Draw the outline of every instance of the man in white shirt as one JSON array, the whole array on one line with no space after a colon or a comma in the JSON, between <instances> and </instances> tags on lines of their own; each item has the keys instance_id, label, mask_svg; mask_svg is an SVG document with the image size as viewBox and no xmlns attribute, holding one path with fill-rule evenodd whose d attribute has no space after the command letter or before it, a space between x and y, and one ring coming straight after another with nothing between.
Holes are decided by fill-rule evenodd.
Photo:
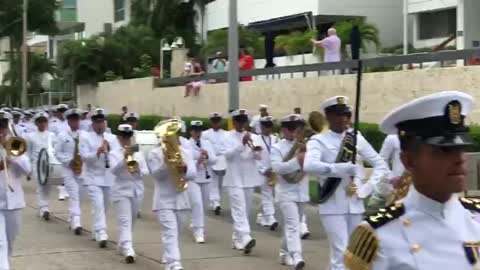
<instances>
[{"instance_id":1,"label":"man in white shirt","mask_svg":"<svg viewBox=\"0 0 480 270\"><path fill-rule=\"evenodd\" d=\"M354 229L361 221L362 215L365 211L363 199L371 194L377 183L389 172L385 162L359 132L356 139L358 144L354 145L354 131L349 128L351 115L351 110L348 104L348 98L343 96L338 96L325 100L320 107L320 111L324 113L328 122L330 130L311 137L307 144L307 150L304 163L304 171L309 174L318 175L320 184L319 189L319 209L320 219L326 232L330 247L330 270L344 270L343 253L346 248L347 240ZM374 168L369 180L365 183L357 175L362 164L356 165L351 163L358 157L352 157L352 153L355 147L362 160L368 161Z\"/></svg>"},{"instance_id":2,"label":"man in white shirt","mask_svg":"<svg viewBox=\"0 0 480 270\"><path fill-rule=\"evenodd\" d=\"M101 108L93 110L91 116L93 132L88 133L85 139L80 142L80 154L85 163L86 169L84 180L84 184L87 188L88 194L92 202L94 221L94 229L93 236L101 248L105 248L108 240L106 218L106 211L110 201L110 193L113 179L109 176L110 166L109 155L110 151L117 151L120 147L117 138L113 135L106 132L106 115L105 110Z\"/></svg>"},{"instance_id":3,"label":"man in white shirt","mask_svg":"<svg viewBox=\"0 0 480 270\"><path fill-rule=\"evenodd\" d=\"M226 146L226 140L227 131L221 128L223 118L221 114L216 112L210 114L210 118L211 128L203 132L202 137L210 142L215 152L217 158L217 162L212 166L213 175L212 173L212 181L210 187L210 206L216 215L220 215L221 211L222 191L223 180L226 173L226 165L227 167L225 156L221 154L224 150Z\"/></svg>"},{"instance_id":4,"label":"man in white shirt","mask_svg":"<svg viewBox=\"0 0 480 270\"><path fill-rule=\"evenodd\" d=\"M49 203L49 196L51 188L51 184L40 184L39 179L40 175L37 174L38 160L41 151L47 151L48 155L53 154L54 148L56 141L56 136L48 130L49 123L48 120L48 114L44 112L39 112L33 117L33 121L37 127L37 131L27 134L26 138L28 155L29 155L33 172L32 176L37 184L37 188L38 204L40 217L43 217L47 222L50 218Z\"/></svg>"},{"instance_id":5,"label":"man in white shirt","mask_svg":"<svg viewBox=\"0 0 480 270\"><path fill-rule=\"evenodd\" d=\"M165 263L165 270L183 270L181 263L181 259L179 245L179 236L182 226L182 221L186 211L190 209L188 194L184 188L183 181L179 184L180 178L185 181L190 181L194 179L196 175L196 167L190 151L182 147L175 149L169 147L170 151L165 153L161 145L149 152L147 161L152 174L154 178L154 185L153 208L162 229L163 254L162 259ZM162 144L166 146L172 146L175 141L179 142L178 133L181 127L178 125L178 121L174 120L175 124L169 124L170 121L161 121L165 124L172 128L176 128L175 134L156 134L162 136L168 135L162 138ZM175 164L164 155L167 154L172 154L171 151L179 151L181 158L181 164Z\"/></svg>"},{"instance_id":6,"label":"man in white shirt","mask_svg":"<svg viewBox=\"0 0 480 270\"><path fill-rule=\"evenodd\" d=\"M69 129L68 131L62 131L57 137L58 139L55 145L55 151L57 159L62 163L63 169L65 188L69 195L70 229L73 230L76 235L82 235L81 216L81 210L80 206L83 188L83 177L85 170L80 154L80 141L86 139L88 133L79 129L80 123L80 117L83 111L79 109L70 109L64 113L68 123Z\"/></svg>"},{"instance_id":7,"label":"man in white shirt","mask_svg":"<svg viewBox=\"0 0 480 270\"><path fill-rule=\"evenodd\" d=\"M53 114L54 116L51 123L50 124L49 130L57 136L62 133L70 131L70 128L66 119L65 118L64 114L68 109L68 105L66 104L58 104L58 105L54 107ZM64 185L60 185L59 187L58 185L58 199L61 201L65 200L68 196L69 194L66 190Z\"/></svg>"},{"instance_id":8,"label":"man in white shirt","mask_svg":"<svg viewBox=\"0 0 480 270\"><path fill-rule=\"evenodd\" d=\"M260 134L261 132L261 128L260 121L259 121L261 117L269 116L268 110L268 106L263 104L262 103L259 107L259 110L260 114L253 116L250 122L250 124L251 132L255 134Z\"/></svg>"},{"instance_id":9,"label":"man in white shirt","mask_svg":"<svg viewBox=\"0 0 480 270\"><path fill-rule=\"evenodd\" d=\"M276 180L276 176L272 171L270 159L272 146L277 143L278 139L275 135L272 135L274 122L274 118L271 116L267 116L260 118L259 123L260 121L262 131L260 135L254 136L252 137L254 146L258 146L262 149L255 153L256 162L258 171L264 178L263 182L260 188L261 192L261 205L259 213L257 215L257 224L268 227L273 231L277 229L278 223L275 217L274 197L273 190Z\"/></svg>"},{"instance_id":10,"label":"man in white shirt","mask_svg":"<svg viewBox=\"0 0 480 270\"><path fill-rule=\"evenodd\" d=\"M197 173L195 179L189 182L188 192L192 211L192 223L193 235L196 243L205 243L205 234L204 230L205 224L205 215L204 211L209 202L210 187L212 171L211 166L216 163L217 159L212 146L209 141L204 139L202 135L203 123L202 121L191 121L190 126L190 141L194 161L195 161Z\"/></svg>"},{"instance_id":11,"label":"man in white shirt","mask_svg":"<svg viewBox=\"0 0 480 270\"><path fill-rule=\"evenodd\" d=\"M11 113L13 117L13 126L12 126L14 131L17 136L24 138L28 132L27 128L22 121L22 119L24 116L21 111L12 110Z\"/></svg>"},{"instance_id":12,"label":"man in white shirt","mask_svg":"<svg viewBox=\"0 0 480 270\"><path fill-rule=\"evenodd\" d=\"M89 132L92 131L92 123L89 116L90 111L84 111L82 114L80 124L80 128L81 130Z\"/></svg>"},{"instance_id":13,"label":"man in white shirt","mask_svg":"<svg viewBox=\"0 0 480 270\"><path fill-rule=\"evenodd\" d=\"M277 177L277 183L275 186L275 200L279 208L282 212L285 226L279 257L282 265L292 266L296 270L304 269L305 264L303 259L300 226L302 222L302 217L305 213L305 207L309 200L309 176L303 172L303 164L305 156L305 150L296 146L298 142L295 141L296 133L300 131L304 123L303 116L296 114L292 114L280 119L282 131L284 138L278 143L273 145L271 157L272 169Z\"/></svg>"},{"instance_id":14,"label":"man in white shirt","mask_svg":"<svg viewBox=\"0 0 480 270\"><path fill-rule=\"evenodd\" d=\"M112 172L115 176L115 181L112 188L112 201L115 205L117 214L118 238L118 252L125 257L125 263L131 263L135 262L135 253L132 243L132 229L143 201L144 191L143 178L150 173L144 155L136 149L137 146L131 144L134 132L133 127L127 124L122 124L118 126L118 138L119 142L122 147L114 151L110 152L111 167Z\"/></svg>"},{"instance_id":15,"label":"man in white shirt","mask_svg":"<svg viewBox=\"0 0 480 270\"><path fill-rule=\"evenodd\" d=\"M229 193L231 209L231 213L233 221L233 231L232 240L234 249L242 250L246 254L250 254L257 241L251 237L251 231L249 223L249 215L252 205L254 188L262 185L264 178L255 170L256 166L254 155L254 149L251 149L252 143L252 135L244 129L248 123L248 111L243 109L232 112L234 130L229 131L227 137L227 145L223 153L227 160L227 165L226 176L223 185Z\"/></svg>"},{"instance_id":16,"label":"man in white shirt","mask_svg":"<svg viewBox=\"0 0 480 270\"><path fill-rule=\"evenodd\" d=\"M13 252L13 245L16 237L20 229L21 223L21 211L25 206L24 194L22 185L31 170L30 163L26 154L15 156L10 155L3 147L1 152L0 173L0 269L5 270L11 270L9 260ZM8 125L12 118L11 114L5 111L0 111L0 144L4 145L10 136Z\"/></svg>"},{"instance_id":17,"label":"man in white shirt","mask_svg":"<svg viewBox=\"0 0 480 270\"><path fill-rule=\"evenodd\" d=\"M382 145L380 152L380 156L384 159L387 164L391 164L392 173L392 177L398 177L403 174L405 169L401 161L400 156L401 149L400 148L400 143L398 135L388 135L385 139Z\"/></svg>"}]
</instances>

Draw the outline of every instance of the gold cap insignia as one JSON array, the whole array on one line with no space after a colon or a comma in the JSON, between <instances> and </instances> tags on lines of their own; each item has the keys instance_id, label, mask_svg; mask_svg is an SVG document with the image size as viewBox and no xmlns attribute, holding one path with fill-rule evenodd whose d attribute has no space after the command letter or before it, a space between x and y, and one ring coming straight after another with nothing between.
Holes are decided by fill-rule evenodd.
<instances>
[{"instance_id":1,"label":"gold cap insignia","mask_svg":"<svg viewBox=\"0 0 480 270\"><path fill-rule=\"evenodd\" d=\"M337 97L337 105L344 105L345 103L345 98L343 97Z\"/></svg>"},{"instance_id":2,"label":"gold cap insignia","mask_svg":"<svg viewBox=\"0 0 480 270\"><path fill-rule=\"evenodd\" d=\"M399 133L400 136L405 136L406 134L407 133L403 130L402 129Z\"/></svg>"},{"instance_id":3,"label":"gold cap insignia","mask_svg":"<svg viewBox=\"0 0 480 270\"><path fill-rule=\"evenodd\" d=\"M457 125L461 123L461 106L459 102L454 102L448 105L448 114L449 120L451 124Z\"/></svg>"}]
</instances>

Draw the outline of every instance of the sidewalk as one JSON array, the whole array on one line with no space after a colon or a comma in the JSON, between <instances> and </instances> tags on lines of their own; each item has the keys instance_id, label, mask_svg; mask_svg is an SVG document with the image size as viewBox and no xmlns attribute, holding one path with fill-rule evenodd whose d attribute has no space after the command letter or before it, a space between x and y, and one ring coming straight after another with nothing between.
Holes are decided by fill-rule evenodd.
<instances>
[{"instance_id":1,"label":"sidewalk","mask_svg":"<svg viewBox=\"0 0 480 270\"><path fill-rule=\"evenodd\" d=\"M80 236L76 236L68 230L68 214L67 210L68 202L61 202L57 200L57 189L53 188L51 194L51 204L50 209L53 215L50 221L46 222L39 218L36 206L35 184L29 181L24 187L26 195L27 206L23 212L23 224L14 248L13 269L18 270L40 270L89 269L93 270L114 269L118 270L129 269L164 269L160 262L161 256L160 226L151 211L153 184L150 177L145 180L146 191L144 204L142 210L142 218L136 223L133 234L134 246L137 253L137 262L133 265L125 264L122 257L115 253L117 232L113 206L109 211L108 220L110 242L107 249L100 249L95 242L91 240L92 216L90 210L90 203L85 195L82 204L82 221L84 228L89 231ZM185 269L190 270L204 269L215 270L242 270L259 269L268 270L289 269L278 264L278 254L281 238L280 228L276 233L252 223L252 234L257 240L257 245L250 256L245 256L240 252L231 249L231 218L227 208L221 216L215 216L209 213L206 222L206 244L195 244L188 226L190 222L188 217L181 240L181 252ZM308 206L308 221L312 236L303 242L306 263L309 270L325 270L328 259L328 244L320 224L315 207ZM277 214L277 219L281 220L281 215Z\"/></svg>"}]
</instances>

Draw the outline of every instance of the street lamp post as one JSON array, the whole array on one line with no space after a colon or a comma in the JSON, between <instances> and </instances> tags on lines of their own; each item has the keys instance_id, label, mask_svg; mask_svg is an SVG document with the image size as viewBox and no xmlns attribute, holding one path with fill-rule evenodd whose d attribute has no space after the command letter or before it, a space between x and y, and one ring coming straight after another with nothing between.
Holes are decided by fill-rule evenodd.
<instances>
[{"instance_id":1,"label":"street lamp post","mask_svg":"<svg viewBox=\"0 0 480 270\"><path fill-rule=\"evenodd\" d=\"M27 37L27 14L28 0L23 0L23 22L22 26L23 30L23 36L22 57L22 86L21 99L21 103L24 108L28 108L27 87L27 58L28 54Z\"/></svg>"},{"instance_id":2,"label":"street lamp post","mask_svg":"<svg viewBox=\"0 0 480 270\"><path fill-rule=\"evenodd\" d=\"M159 78L162 79L163 79L163 71L164 55L164 51L170 51L171 49L166 38L162 38L160 42L160 68L159 66L160 71Z\"/></svg>"},{"instance_id":3,"label":"street lamp post","mask_svg":"<svg viewBox=\"0 0 480 270\"><path fill-rule=\"evenodd\" d=\"M237 7L237 0L230 0L229 3L229 31L228 29L229 37L228 41L229 63L228 81L229 85L229 111L237 110L239 107L239 61L238 57L239 51L239 35L238 30Z\"/></svg>"}]
</instances>

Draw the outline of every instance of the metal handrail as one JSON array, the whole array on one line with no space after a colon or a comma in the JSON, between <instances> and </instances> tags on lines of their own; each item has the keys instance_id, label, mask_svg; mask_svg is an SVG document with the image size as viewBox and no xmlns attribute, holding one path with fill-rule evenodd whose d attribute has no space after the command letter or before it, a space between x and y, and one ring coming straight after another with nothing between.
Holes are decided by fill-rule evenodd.
<instances>
[{"instance_id":1,"label":"metal handrail","mask_svg":"<svg viewBox=\"0 0 480 270\"><path fill-rule=\"evenodd\" d=\"M390 56L367 59L363 60L363 68L376 67L380 67L418 63L433 62L442 62L456 60L465 60L475 57L480 57L480 49L469 49L465 50L447 51L396 56ZM349 60L340 62L309 64L256 69L245 71L240 71L240 76L255 76L276 75L292 73L297 73L316 72L338 70L348 70L357 68L358 64L358 60ZM221 80L226 81L228 77L228 72L214 73L199 76L183 77L169 78L155 81L155 86L160 87L165 87L183 85L193 81L200 81Z\"/></svg>"}]
</instances>

